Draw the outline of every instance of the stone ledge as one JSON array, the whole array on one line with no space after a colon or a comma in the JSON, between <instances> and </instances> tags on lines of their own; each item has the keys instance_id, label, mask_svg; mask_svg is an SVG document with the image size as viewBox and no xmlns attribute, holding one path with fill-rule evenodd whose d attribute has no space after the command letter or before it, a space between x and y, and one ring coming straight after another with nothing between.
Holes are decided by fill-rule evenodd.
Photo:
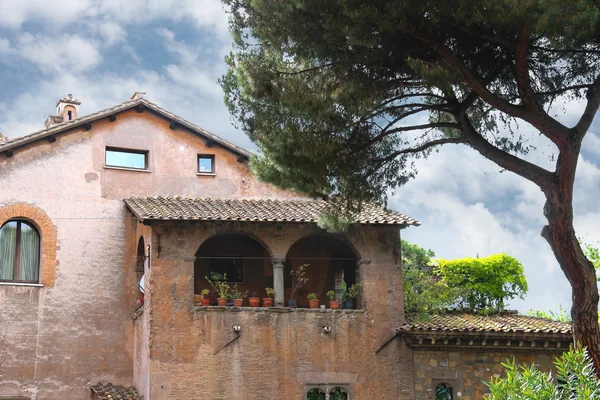
<instances>
[{"instance_id":1,"label":"stone ledge","mask_svg":"<svg viewBox=\"0 0 600 400\"><path fill-rule=\"evenodd\" d=\"M220 312L261 312L284 313L292 313L339 314L347 315L348 314L361 314L366 313L366 309L323 309L299 308L277 307L237 307L215 306L196 306L193 308L197 311Z\"/></svg>"}]
</instances>

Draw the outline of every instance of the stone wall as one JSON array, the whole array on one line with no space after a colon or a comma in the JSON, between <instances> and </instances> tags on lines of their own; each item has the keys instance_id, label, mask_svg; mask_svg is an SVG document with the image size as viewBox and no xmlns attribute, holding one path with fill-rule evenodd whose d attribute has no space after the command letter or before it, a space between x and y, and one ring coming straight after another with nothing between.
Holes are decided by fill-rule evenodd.
<instances>
[{"instance_id":1,"label":"stone wall","mask_svg":"<svg viewBox=\"0 0 600 400\"><path fill-rule=\"evenodd\" d=\"M395 253L399 242L398 227L356 227L344 237L359 254L359 280L363 288L363 310L325 312L300 309L292 312L288 309L249 309L194 308L194 263L192 257L203 242L214 235L231 232L247 234L263 243L274 258L284 258L292 245L301 238L320 232L315 224L225 223L152 221L153 247L150 276L152 298L150 351L151 384L150 395L153 400L194 398L221 399L266 398L304 399L311 386L341 385L356 399L413 399L412 352L396 339L376 354L377 350L394 335L404 318L400 262ZM234 324L242 327L238 339L233 329ZM330 326L331 332L325 333L322 326Z\"/></svg>"},{"instance_id":2,"label":"stone wall","mask_svg":"<svg viewBox=\"0 0 600 400\"><path fill-rule=\"evenodd\" d=\"M483 399L484 394L489 392L484 382L489 382L490 378L501 376L504 369L501 364L515 357L519 363L530 364L534 363L541 371L551 371L553 359L561 353L548 353L544 354L509 352L494 352L490 350L480 352L470 351L433 351L417 350L413 352L413 361L415 368L414 382L415 386L415 400L435 400L435 387L441 383L448 383L454 390L454 399L467 400Z\"/></svg>"}]
</instances>

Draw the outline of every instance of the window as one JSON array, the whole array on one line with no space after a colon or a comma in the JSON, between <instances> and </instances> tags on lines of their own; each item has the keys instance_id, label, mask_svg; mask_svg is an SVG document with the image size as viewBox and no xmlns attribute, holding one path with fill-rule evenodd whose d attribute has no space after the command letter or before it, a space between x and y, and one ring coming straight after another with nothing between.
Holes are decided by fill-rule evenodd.
<instances>
[{"instance_id":1,"label":"window","mask_svg":"<svg viewBox=\"0 0 600 400\"><path fill-rule=\"evenodd\" d=\"M311 389L307 394L307 400L325 400L326 398L325 392L319 389L315 388L316 389Z\"/></svg>"},{"instance_id":2,"label":"window","mask_svg":"<svg viewBox=\"0 0 600 400\"><path fill-rule=\"evenodd\" d=\"M329 400L348 400L348 394L342 388L338 387L337 387L330 391L329 396Z\"/></svg>"},{"instance_id":3,"label":"window","mask_svg":"<svg viewBox=\"0 0 600 400\"><path fill-rule=\"evenodd\" d=\"M209 276L211 281L222 281L226 279L227 282L243 282L243 259L238 256L212 256L209 261Z\"/></svg>"},{"instance_id":4,"label":"window","mask_svg":"<svg viewBox=\"0 0 600 400\"><path fill-rule=\"evenodd\" d=\"M445 383L441 383L436 386L435 395L435 400L453 400L453 392L452 388L449 384Z\"/></svg>"},{"instance_id":5,"label":"window","mask_svg":"<svg viewBox=\"0 0 600 400\"><path fill-rule=\"evenodd\" d=\"M214 174L215 170L214 155L198 155L198 173L201 174Z\"/></svg>"},{"instance_id":6,"label":"window","mask_svg":"<svg viewBox=\"0 0 600 400\"><path fill-rule=\"evenodd\" d=\"M37 229L27 222L20 220L10 220L0 227L0 281L10 281L34 283L38 283L39 279L40 245L40 237Z\"/></svg>"},{"instance_id":7,"label":"window","mask_svg":"<svg viewBox=\"0 0 600 400\"><path fill-rule=\"evenodd\" d=\"M68 111L68 120L72 120L72 111Z\"/></svg>"},{"instance_id":8,"label":"window","mask_svg":"<svg viewBox=\"0 0 600 400\"><path fill-rule=\"evenodd\" d=\"M112 148L107 147L105 157L105 165L111 167L119 167L137 169L147 169L148 152L140 150L132 150Z\"/></svg>"}]
</instances>

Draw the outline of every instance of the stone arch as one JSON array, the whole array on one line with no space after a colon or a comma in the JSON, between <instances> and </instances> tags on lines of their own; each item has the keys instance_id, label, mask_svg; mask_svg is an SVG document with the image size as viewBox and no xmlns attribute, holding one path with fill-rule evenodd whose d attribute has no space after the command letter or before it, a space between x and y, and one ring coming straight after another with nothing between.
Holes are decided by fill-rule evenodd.
<instances>
[{"instance_id":1,"label":"stone arch","mask_svg":"<svg viewBox=\"0 0 600 400\"><path fill-rule=\"evenodd\" d=\"M359 282L357 263L361 256L356 249L349 241L342 237L328 233L320 232L307 235L297 240L290 246L286 255L284 279L285 297L289 299L296 300L299 307L308 307L307 294L315 293L321 304L327 304L329 300L326 294L330 291L335 291L334 299L341 302L344 294L344 283L347 288ZM293 291L291 271L302 265L309 265L306 271L307 281L300 289ZM354 299L346 306L350 308L361 304L360 299Z\"/></svg>"},{"instance_id":2,"label":"stone arch","mask_svg":"<svg viewBox=\"0 0 600 400\"><path fill-rule=\"evenodd\" d=\"M269 246L265 241L258 236L252 232L247 231L238 229L229 229L224 231L220 231L207 237L199 244L198 249L199 249L208 241L219 236L228 235L235 235L246 236L252 239L258 243L266 250L270 257L275 257Z\"/></svg>"},{"instance_id":3,"label":"stone arch","mask_svg":"<svg viewBox=\"0 0 600 400\"><path fill-rule=\"evenodd\" d=\"M17 203L0 207L0 226L12 219L22 219L27 221L34 225L40 235L40 261L39 282L46 287L54 287L56 278L56 272L57 234L56 229L51 220L44 211L39 208L29 204L23 203Z\"/></svg>"},{"instance_id":4,"label":"stone arch","mask_svg":"<svg viewBox=\"0 0 600 400\"><path fill-rule=\"evenodd\" d=\"M231 286L235 285L243 293L247 291L250 296L264 297L265 288L273 286L272 254L266 244L255 236L246 232L228 231L213 235L203 241L195 253L194 268L194 294L201 294L203 289L212 289L210 283L206 280L206 276L212 281L221 281L225 279ZM213 295L213 301L217 298Z\"/></svg>"}]
</instances>

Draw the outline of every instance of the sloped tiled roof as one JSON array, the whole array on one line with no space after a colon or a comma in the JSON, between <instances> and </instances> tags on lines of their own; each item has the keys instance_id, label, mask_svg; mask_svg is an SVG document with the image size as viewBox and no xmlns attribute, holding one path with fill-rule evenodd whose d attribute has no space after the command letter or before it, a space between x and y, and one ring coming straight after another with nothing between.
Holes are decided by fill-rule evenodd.
<instances>
[{"instance_id":1,"label":"sloped tiled roof","mask_svg":"<svg viewBox=\"0 0 600 400\"><path fill-rule=\"evenodd\" d=\"M90 387L93 392L97 395L99 399L104 400L142 400L143 397L139 395L134 387L127 387L119 385L115 385L111 383L104 383L100 382Z\"/></svg>"},{"instance_id":2,"label":"sloped tiled roof","mask_svg":"<svg viewBox=\"0 0 600 400\"><path fill-rule=\"evenodd\" d=\"M135 197L124 200L131 211L141 220L189 220L222 221L284 222L293 222L316 223L319 214L327 208L330 203L323 200L297 199L259 199L243 198L227 199L176 197ZM364 204L361 212L355 217L355 223L364 224L410 225L420 225L419 222L403 214L370 204Z\"/></svg>"},{"instance_id":3,"label":"sloped tiled roof","mask_svg":"<svg viewBox=\"0 0 600 400\"><path fill-rule=\"evenodd\" d=\"M142 106L186 128L199 135L215 142L237 154L249 157L252 153L243 148L232 143L168 111L144 98L137 98L106 109L69 121L23 136L9 140L3 143L0 140L0 152L6 151L47 137L62 133L68 130L90 123L99 119L108 117L117 113Z\"/></svg>"},{"instance_id":4,"label":"sloped tiled roof","mask_svg":"<svg viewBox=\"0 0 600 400\"><path fill-rule=\"evenodd\" d=\"M479 332L504 333L535 333L558 334L571 334L571 324L552 320L528 316L505 313L487 316L474 314L449 313L447 314L431 315L428 319L421 319L416 315L407 314L406 319L406 323L401 329L401 331L408 332L450 332L454 333Z\"/></svg>"}]
</instances>

